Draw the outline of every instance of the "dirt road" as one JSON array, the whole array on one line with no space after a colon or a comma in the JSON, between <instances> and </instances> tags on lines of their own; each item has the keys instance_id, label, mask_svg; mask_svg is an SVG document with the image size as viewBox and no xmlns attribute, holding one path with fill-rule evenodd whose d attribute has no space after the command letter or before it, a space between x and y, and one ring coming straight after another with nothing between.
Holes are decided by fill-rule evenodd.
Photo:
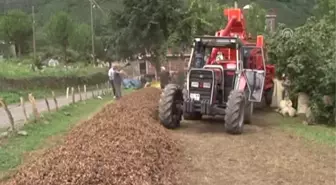
<instances>
[{"instance_id":1,"label":"dirt road","mask_svg":"<svg viewBox=\"0 0 336 185\"><path fill-rule=\"evenodd\" d=\"M268 120L264 120L264 115L259 113L255 117L253 125L246 125L244 134L236 136L224 134L222 123L213 121L183 122L181 130L173 131L173 135L180 139L181 144L184 149L184 156L181 160L185 164L184 174L182 174L185 185L331 185L335 184L335 151L331 148L313 144L288 133L283 132Z\"/></svg>"}]
</instances>

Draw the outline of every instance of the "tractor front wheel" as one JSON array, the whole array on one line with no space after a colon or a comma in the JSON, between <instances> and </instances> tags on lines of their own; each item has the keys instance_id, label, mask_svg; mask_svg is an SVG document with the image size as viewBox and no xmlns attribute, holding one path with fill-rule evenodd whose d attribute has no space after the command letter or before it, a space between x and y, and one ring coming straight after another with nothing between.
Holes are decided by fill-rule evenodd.
<instances>
[{"instance_id":1,"label":"tractor front wheel","mask_svg":"<svg viewBox=\"0 0 336 185\"><path fill-rule=\"evenodd\" d=\"M228 98L227 106L225 112L225 131L231 134L241 134L243 131L244 120L245 110L245 95L244 91L232 90Z\"/></svg>"},{"instance_id":2,"label":"tractor front wheel","mask_svg":"<svg viewBox=\"0 0 336 185\"><path fill-rule=\"evenodd\" d=\"M173 129L179 127L182 115L182 111L181 109L183 101L183 95L181 90L178 85L174 84L168 84L163 90L163 91L160 98L159 107L159 117L161 124L165 127L169 129Z\"/></svg>"}]
</instances>

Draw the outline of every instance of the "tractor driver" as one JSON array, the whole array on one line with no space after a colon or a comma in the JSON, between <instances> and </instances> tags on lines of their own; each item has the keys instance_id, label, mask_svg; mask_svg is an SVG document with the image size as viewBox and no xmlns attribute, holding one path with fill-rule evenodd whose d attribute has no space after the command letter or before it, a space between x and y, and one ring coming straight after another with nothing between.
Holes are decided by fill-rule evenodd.
<instances>
[{"instance_id":1,"label":"tractor driver","mask_svg":"<svg viewBox=\"0 0 336 185\"><path fill-rule=\"evenodd\" d=\"M220 51L218 51L216 55L216 57L214 61L213 62L213 63L218 64L220 64L217 62L225 60L225 58L222 52Z\"/></svg>"},{"instance_id":2,"label":"tractor driver","mask_svg":"<svg viewBox=\"0 0 336 185\"><path fill-rule=\"evenodd\" d=\"M225 60L225 58L222 52L219 51L217 52L216 61L221 61Z\"/></svg>"}]
</instances>

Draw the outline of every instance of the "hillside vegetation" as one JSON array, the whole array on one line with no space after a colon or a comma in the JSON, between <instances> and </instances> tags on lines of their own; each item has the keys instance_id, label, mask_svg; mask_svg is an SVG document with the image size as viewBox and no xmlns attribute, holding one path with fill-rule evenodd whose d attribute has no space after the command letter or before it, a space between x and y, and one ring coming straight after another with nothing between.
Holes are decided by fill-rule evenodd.
<instances>
[{"instance_id":1,"label":"hillside vegetation","mask_svg":"<svg viewBox=\"0 0 336 185\"><path fill-rule=\"evenodd\" d=\"M69 11L72 16L78 21L89 22L90 18L89 0L44 0L0 0L0 4L2 8L3 6L2 12L11 9L19 9L24 10L27 12L31 12L31 6L34 5L36 6L37 15L37 19L40 24L47 22L50 17L57 12L62 11ZM238 5L241 7L252 2L260 4L262 8L267 9L274 9L278 15L278 21L292 27L300 25L304 23L307 17L311 16L313 13L313 9L316 3L315 0L238 0ZM95 0L107 14L111 10L119 9L122 5L121 0ZM102 20L102 14L99 10L95 13L96 15L96 21L100 22L104 20ZM234 0L218 0L219 3L224 4L229 4L233 5Z\"/></svg>"}]
</instances>

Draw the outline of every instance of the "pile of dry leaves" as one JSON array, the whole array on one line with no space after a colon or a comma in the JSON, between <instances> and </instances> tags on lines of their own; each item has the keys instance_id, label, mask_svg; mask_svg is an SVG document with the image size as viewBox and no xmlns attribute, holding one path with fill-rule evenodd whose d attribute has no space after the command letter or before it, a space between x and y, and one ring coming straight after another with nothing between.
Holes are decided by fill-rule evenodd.
<instances>
[{"instance_id":1,"label":"pile of dry leaves","mask_svg":"<svg viewBox=\"0 0 336 185\"><path fill-rule=\"evenodd\" d=\"M52 185L125 185L163 185L178 184L177 169L175 164L179 151L176 143L165 129L159 125L155 119L155 111L157 107L160 91L155 88L145 88L122 98L121 100L107 106L99 113L89 120L81 124L72 130L66 138L65 143L55 148L49 150L39 159L22 167L16 175L7 184Z\"/></svg>"}]
</instances>

